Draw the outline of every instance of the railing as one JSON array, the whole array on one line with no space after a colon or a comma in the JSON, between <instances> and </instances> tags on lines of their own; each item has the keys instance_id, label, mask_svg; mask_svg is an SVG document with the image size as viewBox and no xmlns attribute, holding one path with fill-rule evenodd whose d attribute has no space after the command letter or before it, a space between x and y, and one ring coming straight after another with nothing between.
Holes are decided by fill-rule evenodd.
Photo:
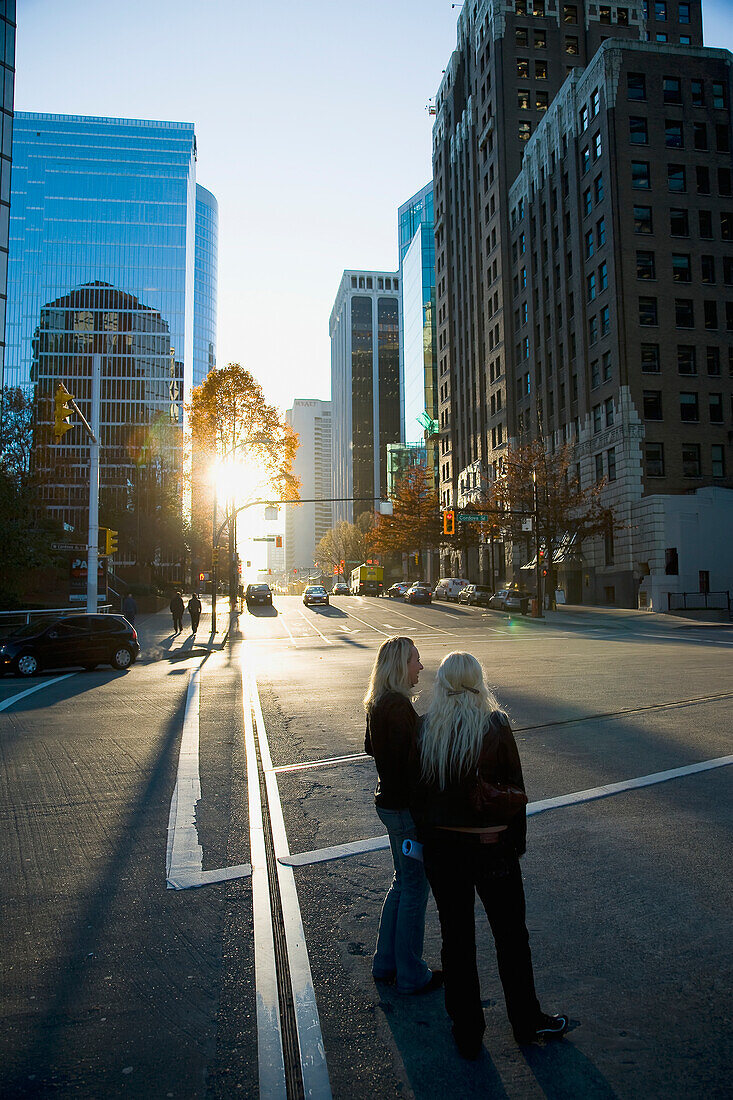
<instances>
[{"instance_id":1,"label":"railing","mask_svg":"<svg viewBox=\"0 0 733 1100\"><path fill-rule=\"evenodd\" d=\"M87 613L85 608L68 606L63 608L23 609L12 611L0 612L0 633L5 633L5 628L28 624L32 618L77 615ZM97 609L97 613L106 613L112 610L112 604L100 604Z\"/></svg>"},{"instance_id":2,"label":"railing","mask_svg":"<svg viewBox=\"0 0 733 1100\"><path fill-rule=\"evenodd\" d=\"M729 591L720 591L718 592L696 592L668 593L668 610L706 610L711 609L731 611L731 597Z\"/></svg>"}]
</instances>

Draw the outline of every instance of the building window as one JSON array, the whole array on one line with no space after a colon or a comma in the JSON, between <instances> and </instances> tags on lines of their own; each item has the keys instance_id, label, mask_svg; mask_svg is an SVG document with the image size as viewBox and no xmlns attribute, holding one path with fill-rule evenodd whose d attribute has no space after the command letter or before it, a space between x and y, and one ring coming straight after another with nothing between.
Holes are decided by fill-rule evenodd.
<instances>
[{"instance_id":1,"label":"building window","mask_svg":"<svg viewBox=\"0 0 733 1100\"><path fill-rule=\"evenodd\" d=\"M669 148L683 148L684 144L683 137L683 129L681 121L673 121L667 120L665 123L665 145Z\"/></svg>"},{"instance_id":2,"label":"building window","mask_svg":"<svg viewBox=\"0 0 733 1100\"><path fill-rule=\"evenodd\" d=\"M730 168L719 167L718 170L718 189L720 194L724 196L730 196L732 192L732 174Z\"/></svg>"},{"instance_id":3,"label":"building window","mask_svg":"<svg viewBox=\"0 0 733 1100\"><path fill-rule=\"evenodd\" d=\"M596 277L595 273L592 273L587 276L587 299L590 303L596 298Z\"/></svg>"},{"instance_id":4,"label":"building window","mask_svg":"<svg viewBox=\"0 0 733 1100\"><path fill-rule=\"evenodd\" d=\"M629 139L631 144L644 145L648 145L648 132L647 119L644 117L629 117Z\"/></svg>"},{"instance_id":5,"label":"building window","mask_svg":"<svg viewBox=\"0 0 733 1100\"><path fill-rule=\"evenodd\" d=\"M663 101L667 104L679 104L682 102L681 89L681 82L679 78L669 77L664 77L663 82Z\"/></svg>"},{"instance_id":6,"label":"building window","mask_svg":"<svg viewBox=\"0 0 733 1100\"><path fill-rule=\"evenodd\" d=\"M580 128L580 132L582 132L587 128L589 120L589 111L587 105L584 105L581 109L579 115Z\"/></svg>"},{"instance_id":7,"label":"building window","mask_svg":"<svg viewBox=\"0 0 733 1100\"><path fill-rule=\"evenodd\" d=\"M686 173L684 165L674 164L667 165L668 185L668 191L678 193L686 191Z\"/></svg>"},{"instance_id":8,"label":"building window","mask_svg":"<svg viewBox=\"0 0 733 1100\"><path fill-rule=\"evenodd\" d=\"M601 310L600 314L601 330L601 335L603 336L608 334L610 330L610 313L609 306L604 306Z\"/></svg>"},{"instance_id":9,"label":"building window","mask_svg":"<svg viewBox=\"0 0 733 1100\"><path fill-rule=\"evenodd\" d=\"M720 217L721 239L728 241L733 240L733 213L727 212L721 212Z\"/></svg>"},{"instance_id":10,"label":"building window","mask_svg":"<svg viewBox=\"0 0 733 1100\"><path fill-rule=\"evenodd\" d=\"M713 107L717 109L726 109L726 100L725 87L723 83L713 82L712 87Z\"/></svg>"},{"instance_id":11,"label":"building window","mask_svg":"<svg viewBox=\"0 0 733 1100\"><path fill-rule=\"evenodd\" d=\"M680 392L680 414L682 422L699 422L698 394L696 392Z\"/></svg>"},{"instance_id":12,"label":"building window","mask_svg":"<svg viewBox=\"0 0 733 1100\"><path fill-rule=\"evenodd\" d=\"M597 204L602 201L604 197L604 190L603 177L601 173L595 180L595 200Z\"/></svg>"},{"instance_id":13,"label":"building window","mask_svg":"<svg viewBox=\"0 0 733 1100\"><path fill-rule=\"evenodd\" d=\"M563 22L567 24L574 24L578 22L578 9L576 5L567 5L563 5Z\"/></svg>"},{"instance_id":14,"label":"building window","mask_svg":"<svg viewBox=\"0 0 733 1100\"><path fill-rule=\"evenodd\" d=\"M681 237L689 237L689 224L688 213L686 209L680 209L674 208L670 210L670 232L672 236Z\"/></svg>"},{"instance_id":15,"label":"building window","mask_svg":"<svg viewBox=\"0 0 733 1100\"><path fill-rule=\"evenodd\" d=\"M518 109L523 110L530 110L530 93L529 89L519 89L517 94L518 96Z\"/></svg>"},{"instance_id":16,"label":"building window","mask_svg":"<svg viewBox=\"0 0 733 1100\"><path fill-rule=\"evenodd\" d=\"M604 403L605 421L606 427L612 426L614 422L614 407L612 398L607 398Z\"/></svg>"},{"instance_id":17,"label":"building window","mask_svg":"<svg viewBox=\"0 0 733 1100\"><path fill-rule=\"evenodd\" d=\"M515 45L521 48L527 48L529 44L528 32L528 28L517 27L515 30Z\"/></svg>"},{"instance_id":18,"label":"building window","mask_svg":"<svg viewBox=\"0 0 733 1100\"><path fill-rule=\"evenodd\" d=\"M602 247L605 243L605 220L602 216L597 223L597 230L598 248Z\"/></svg>"},{"instance_id":19,"label":"building window","mask_svg":"<svg viewBox=\"0 0 733 1100\"><path fill-rule=\"evenodd\" d=\"M594 142L594 160L599 159L602 155L602 136L600 132L595 135Z\"/></svg>"},{"instance_id":20,"label":"building window","mask_svg":"<svg viewBox=\"0 0 733 1100\"><path fill-rule=\"evenodd\" d=\"M606 290L608 286L608 273L606 260L600 266L598 270L599 274L599 290L602 291Z\"/></svg>"},{"instance_id":21,"label":"building window","mask_svg":"<svg viewBox=\"0 0 733 1100\"><path fill-rule=\"evenodd\" d=\"M707 130L707 125L703 122L693 122L693 145L695 150L705 151L708 149Z\"/></svg>"},{"instance_id":22,"label":"building window","mask_svg":"<svg viewBox=\"0 0 733 1100\"><path fill-rule=\"evenodd\" d=\"M682 456L683 476L690 478L698 478L701 476L700 453L700 448L699 444L685 444L682 448Z\"/></svg>"},{"instance_id":23,"label":"building window","mask_svg":"<svg viewBox=\"0 0 733 1100\"><path fill-rule=\"evenodd\" d=\"M718 329L717 304L716 300L705 300L703 304L704 312L704 327L707 329Z\"/></svg>"},{"instance_id":24,"label":"building window","mask_svg":"<svg viewBox=\"0 0 733 1100\"><path fill-rule=\"evenodd\" d=\"M529 60L526 58L517 58L517 78L526 80L529 79Z\"/></svg>"},{"instance_id":25,"label":"building window","mask_svg":"<svg viewBox=\"0 0 733 1100\"><path fill-rule=\"evenodd\" d=\"M547 80L547 70L548 72L547 62L543 60L541 61L535 60L534 68L535 72L535 79L542 80Z\"/></svg>"},{"instance_id":26,"label":"building window","mask_svg":"<svg viewBox=\"0 0 733 1100\"><path fill-rule=\"evenodd\" d=\"M581 174L585 174L589 170L590 166L590 151L589 147L584 147L581 153Z\"/></svg>"},{"instance_id":27,"label":"building window","mask_svg":"<svg viewBox=\"0 0 733 1100\"><path fill-rule=\"evenodd\" d=\"M591 258L594 253L594 243L593 230L589 230L585 236L585 252L586 258Z\"/></svg>"},{"instance_id":28,"label":"building window","mask_svg":"<svg viewBox=\"0 0 733 1100\"><path fill-rule=\"evenodd\" d=\"M535 106L537 111L542 112L546 112L548 108L549 100L547 92L540 91L536 91L535 96Z\"/></svg>"},{"instance_id":29,"label":"building window","mask_svg":"<svg viewBox=\"0 0 733 1100\"><path fill-rule=\"evenodd\" d=\"M639 297L639 324L643 326L656 326L658 323L658 310L656 297Z\"/></svg>"},{"instance_id":30,"label":"building window","mask_svg":"<svg viewBox=\"0 0 733 1100\"><path fill-rule=\"evenodd\" d=\"M645 443L645 459L646 473L648 477L664 477L664 451L663 444L659 443Z\"/></svg>"},{"instance_id":31,"label":"building window","mask_svg":"<svg viewBox=\"0 0 733 1100\"><path fill-rule=\"evenodd\" d=\"M691 266L689 254L672 254L672 276L674 281L687 283L691 281Z\"/></svg>"},{"instance_id":32,"label":"building window","mask_svg":"<svg viewBox=\"0 0 733 1100\"><path fill-rule=\"evenodd\" d=\"M633 206L634 232L638 234L651 234L653 230L652 211L651 207L641 206Z\"/></svg>"},{"instance_id":33,"label":"building window","mask_svg":"<svg viewBox=\"0 0 733 1100\"><path fill-rule=\"evenodd\" d=\"M691 21L691 8L690 3L684 2L679 4L678 11L678 19L681 24L689 24Z\"/></svg>"},{"instance_id":34,"label":"building window","mask_svg":"<svg viewBox=\"0 0 733 1100\"><path fill-rule=\"evenodd\" d=\"M650 166L649 162L635 161L631 161L631 184L633 189L650 189L651 185L650 174Z\"/></svg>"},{"instance_id":35,"label":"building window","mask_svg":"<svg viewBox=\"0 0 733 1100\"><path fill-rule=\"evenodd\" d=\"M646 82L644 74L636 73L628 73L627 78L627 99L635 101L646 101Z\"/></svg>"},{"instance_id":36,"label":"building window","mask_svg":"<svg viewBox=\"0 0 733 1100\"><path fill-rule=\"evenodd\" d=\"M520 120L518 128L518 136L520 140L524 142L528 141L531 135L531 123Z\"/></svg>"},{"instance_id":37,"label":"building window","mask_svg":"<svg viewBox=\"0 0 733 1100\"><path fill-rule=\"evenodd\" d=\"M595 434L601 431L602 426L601 405L599 404L594 406L592 411L593 415L593 430Z\"/></svg>"},{"instance_id":38,"label":"building window","mask_svg":"<svg viewBox=\"0 0 733 1100\"><path fill-rule=\"evenodd\" d=\"M701 274L702 282L708 284L713 284L716 282L715 271L715 260L713 256L709 255L701 255Z\"/></svg>"},{"instance_id":39,"label":"building window","mask_svg":"<svg viewBox=\"0 0 733 1100\"><path fill-rule=\"evenodd\" d=\"M660 373L660 350L658 344L642 343L640 349L641 368L643 373Z\"/></svg>"},{"instance_id":40,"label":"building window","mask_svg":"<svg viewBox=\"0 0 733 1100\"><path fill-rule=\"evenodd\" d=\"M677 365L678 373L684 375L697 375L696 350L695 346L683 345L678 345L677 352Z\"/></svg>"},{"instance_id":41,"label":"building window","mask_svg":"<svg viewBox=\"0 0 733 1100\"><path fill-rule=\"evenodd\" d=\"M679 328L694 328L694 310L693 301L689 299L675 299L675 310L676 326Z\"/></svg>"},{"instance_id":42,"label":"building window","mask_svg":"<svg viewBox=\"0 0 733 1100\"><path fill-rule=\"evenodd\" d=\"M698 212L699 230L699 236L704 239L712 239L713 235L712 222L712 213L708 210L701 210Z\"/></svg>"},{"instance_id":43,"label":"building window","mask_svg":"<svg viewBox=\"0 0 733 1100\"><path fill-rule=\"evenodd\" d=\"M616 459L615 448L610 448L606 454L607 459L608 479L610 481L616 481Z\"/></svg>"},{"instance_id":44,"label":"building window","mask_svg":"<svg viewBox=\"0 0 733 1100\"><path fill-rule=\"evenodd\" d=\"M720 349L716 346L708 346L706 349L706 367L708 376L720 376L721 372L720 359Z\"/></svg>"},{"instance_id":45,"label":"building window","mask_svg":"<svg viewBox=\"0 0 733 1100\"><path fill-rule=\"evenodd\" d=\"M535 49L546 49L546 32L543 30L534 30L534 45Z\"/></svg>"},{"instance_id":46,"label":"building window","mask_svg":"<svg viewBox=\"0 0 733 1100\"><path fill-rule=\"evenodd\" d=\"M565 41L565 52L572 55L579 55L579 39L575 36L566 36Z\"/></svg>"},{"instance_id":47,"label":"building window","mask_svg":"<svg viewBox=\"0 0 733 1100\"><path fill-rule=\"evenodd\" d=\"M654 5L655 17L656 21L667 21L667 5L666 0L656 0Z\"/></svg>"},{"instance_id":48,"label":"building window","mask_svg":"<svg viewBox=\"0 0 733 1100\"><path fill-rule=\"evenodd\" d=\"M602 481L604 476L603 463L603 457L602 453L595 454L595 478L596 482Z\"/></svg>"},{"instance_id":49,"label":"building window","mask_svg":"<svg viewBox=\"0 0 733 1100\"><path fill-rule=\"evenodd\" d=\"M691 80L691 103L693 107L704 107L705 105L704 82L701 80Z\"/></svg>"},{"instance_id":50,"label":"building window","mask_svg":"<svg viewBox=\"0 0 733 1100\"><path fill-rule=\"evenodd\" d=\"M645 389L643 394L644 408L644 420L661 420L661 389Z\"/></svg>"},{"instance_id":51,"label":"building window","mask_svg":"<svg viewBox=\"0 0 733 1100\"><path fill-rule=\"evenodd\" d=\"M723 422L723 397L721 393L709 393L709 414L710 422L718 424Z\"/></svg>"},{"instance_id":52,"label":"building window","mask_svg":"<svg viewBox=\"0 0 733 1100\"><path fill-rule=\"evenodd\" d=\"M583 198L583 202L584 216L587 216L592 210L592 194L589 187L584 193Z\"/></svg>"},{"instance_id":53,"label":"building window","mask_svg":"<svg viewBox=\"0 0 733 1100\"><path fill-rule=\"evenodd\" d=\"M721 445L711 445L712 474L713 478L721 478L725 477L725 466L724 447Z\"/></svg>"},{"instance_id":54,"label":"building window","mask_svg":"<svg viewBox=\"0 0 733 1100\"><path fill-rule=\"evenodd\" d=\"M594 316L589 319L589 343L592 347L597 341L598 337L598 320L596 316Z\"/></svg>"},{"instance_id":55,"label":"building window","mask_svg":"<svg viewBox=\"0 0 733 1100\"><path fill-rule=\"evenodd\" d=\"M707 195L711 194L710 181L710 176L709 167L698 165L695 170L696 176L696 186L698 194Z\"/></svg>"}]
</instances>

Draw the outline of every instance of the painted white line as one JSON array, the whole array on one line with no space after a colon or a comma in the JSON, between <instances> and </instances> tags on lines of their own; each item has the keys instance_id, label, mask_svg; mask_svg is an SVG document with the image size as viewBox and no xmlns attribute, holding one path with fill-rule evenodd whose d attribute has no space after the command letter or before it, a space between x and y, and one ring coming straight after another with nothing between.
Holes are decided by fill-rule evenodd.
<instances>
[{"instance_id":1,"label":"painted white line","mask_svg":"<svg viewBox=\"0 0 733 1100\"><path fill-rule=\"evenodd\" d=\"M287 1094L279 1005L271 908L259 779L252 714L252 704L249 679L243 659L241 667L249 820L254 926L254 953L259 1093L260 1097L286 1100Z\"/></svg>"},{"instance_id":2,"label":"painted white line","mask_svg":"<svg viewBox=\"0 0 733 1100\"><path fill-rule=\"evenodd\" d=\"M302 763L284 765L273 768L273 771L278 774L319 767L345 762L356 761L364 761L373 759L365 752L353 754L348 754L332 758L327 758L319 760Z\"/></svg>"},{"instance_id":3,"label":"painted white line","mask_svg":"<svg viewBox=\"0 0 733 1100\"><path fill-rule=\"evenodd\" d=\"M199 766L199 704L200 700L199 683L200 666L191 672L187 692L176 781L169 813L166 867L167 888L180 889L179 880L189 885L191 880L201 873L203 865L203 850L199 842L196 820L196 805L201 797Z\"/></svg>"},{"instance_id":4,"label":"painted white line","mask_svg":"<svg viewBox=\"0 0 733 1100\"><path fill-rule=\"evenodd\" d=\"M267 797L277 868L297 1027L304 1091L305 1096L317 1100L330 1100L331 1093L323 1041L305 937L293 871L279 862L280 858L290 855L276 776L273 769L261 705L255 679L250 678L250 689L261 759L265 777ZM260 1096L270 1096L261 1089Z\"/></svg>"},{"instance_id":5,"label":"painted white line","mask_svg":"<svg viewBox=\"0 0 733 1100\"><path fill-rule=\"evenodd\" d=\"M321 637L323 641L332 646L333 642L327 638L303 612L298 609L301 615L305 622L315 630L317 634Z\"/></svg>"},{"instance_id":6,"label":"painted white line","mask_svg":"<svg viewBox=\"0 0 733 1100\"><path fill-rule=\"evenodd\" d=\"M433 625L417 619L404 613L401 613L395 610L394 613L396 616L401 617L411 622L417 623L424 629L448 635L453 636L453 632L448 631Z\"/></svg>"},{"instance_id":7,"label":"painted white line","mask_svg":"<svg viewBox=\"0 0 733 1100\"><path fill-rule=\"evenodd\" d=\"M349 617L355 619L372 630L381 635L385 637L390 637L391 635L385 632L374 626L368 622L353 614L353 612L349 612Z\"/></svg>"},{"instance_id":8,"label":"painted white line","mask_svg":"<svg viewBox=\"0 0 733 1100\"><path fill-rule=\"evenodd\" d=\"M69 673L44 681L22 691L0 702L0 712L5 710L17 702L45 688L75 675L75 673Z\"/></svg>"},{"instance_id":9,"label":"painted white line","mask_svg":"<svg viewBox=\"0 0 733 1100\"><path fill-rule=\"evenodd\" d=\"M297 649L297 645L294 637L287 625L285 618L281 614L280 620L284 628L288 635L293 646Z\"/></svg>"},{"instance_id":10,"label":"painted white line","mask_svg":"<svg viewBox=\"0 0 733 1100\"><path fill-rule=\"evenodd\" d=\"M664 782L673 779L733 764L733 755L729 755L674 769L566 795L530 803L526 811L528 816L567 806L596 800L627 791ZM388 848L390 840L386 835L334 846L327 848L280 857L278 861L294 868L322 862L336 860Z\"/></svg>"}]
</instances>

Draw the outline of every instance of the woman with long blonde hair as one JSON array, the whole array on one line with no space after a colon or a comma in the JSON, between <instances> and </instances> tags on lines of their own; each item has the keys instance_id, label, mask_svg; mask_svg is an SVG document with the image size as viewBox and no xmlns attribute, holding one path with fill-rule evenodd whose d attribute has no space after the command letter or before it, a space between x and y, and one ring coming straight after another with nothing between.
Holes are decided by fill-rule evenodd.
<instances>
[{"instance_id":1,"label":"woman with long blonde hair","mask_svg":"<svg viewBox=\"0 0 733 1100\"><path fill-rule=\"evenodd\" d=\"M418 716L413 706L413 694L422 668L419 653L412 640L405 637L391 637L383 642L375 660L364 704L366 715L365 751L374 757L378 774L375 796L376 812L387 829L394 866L393 879L383 904L372 968L374 981L395 982L399 992L411 994L430 992L440 986L442 978L440 971L432 972L422 958L426 906L429 889L422 864L402 853L404 840L415 840L415 826L408 807L411 762L415 759Z\"/></svg>"},{"instance_id":2,"label":"woman with long blonde hair","mask_svg":"<svg viewBox=\"0 0 733 1100\"><path fill-rule=\"evenodd\" d=\"M485 1025L476 960L474 907L476 891L484 907L494 936L499 970L509 1019L518 1043L561 1037L568 1027L568 1018L542 1013L535 991L519 859L526 849L526 799L521 763L508 718L485 682L482 667L470 653L454 652L445 657L437 672L432 697L420 736L411 804L423 850L425 871L437 905L441 926L445 1001L457 1047L465 1058L479 1057Z\"/></svg>"}]
</instances>

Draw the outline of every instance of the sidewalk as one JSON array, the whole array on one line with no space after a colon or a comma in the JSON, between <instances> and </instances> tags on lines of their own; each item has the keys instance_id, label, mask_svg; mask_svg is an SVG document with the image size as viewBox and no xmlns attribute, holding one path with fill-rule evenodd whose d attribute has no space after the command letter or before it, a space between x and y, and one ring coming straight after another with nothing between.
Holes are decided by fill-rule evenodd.
<instances>
[{"instance_id":1,"label":"sidewalk","mask_svg":"<svg viewBox=\"0 0 733 1100\"><path fill-rule=\"evenodd\" d=\"M543 619L534 619L529 616L520 618L523 623L530 623L536 626L544 625L556 627L578 626L593 627L609 629L639 626L642 622L646 626L652 626L658 629L674 631L704 628L733 629L733 623L698 619L694 620L667 614L631 609L567 604L558 606L555 611L545 610Z\"/></svg>"},{"instance_id":2,"label":"sidewalk","mask_svg":"<svg viewBox=\"0 0 733 1100\"><path fill-rule=\"evenodd\" d=\"M190 616L185 612L182 632L174 635L171 612L166 608L157 612L137 615L135 626L141 648L140 661L146 663L161 660L175 660L201 654L208 650L224 648L229 636L230 615L228 598L217 597L217 633L215 637L211 635L211 598L201 597L202 613L196 635L192 635Z\"/></svg>"}]
</instances>

